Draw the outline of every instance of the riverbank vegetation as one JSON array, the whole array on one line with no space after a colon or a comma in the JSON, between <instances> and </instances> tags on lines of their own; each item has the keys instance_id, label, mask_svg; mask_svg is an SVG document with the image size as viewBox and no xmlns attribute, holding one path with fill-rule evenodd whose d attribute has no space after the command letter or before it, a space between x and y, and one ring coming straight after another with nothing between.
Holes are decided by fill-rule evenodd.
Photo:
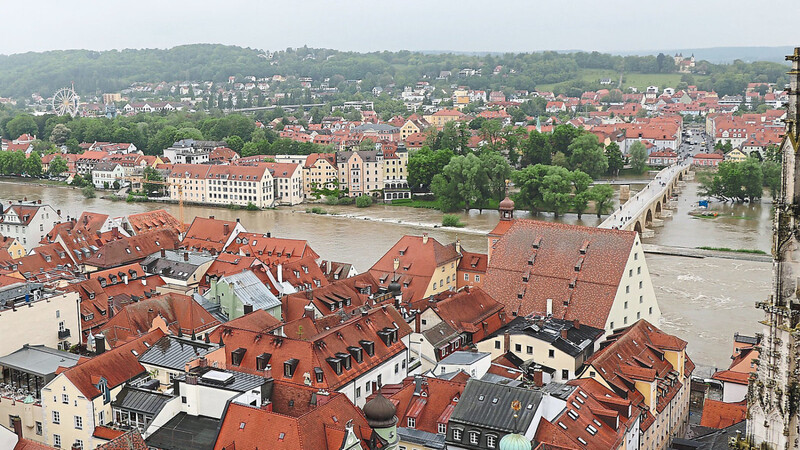
<instances>
[{"instance_id":1,"label":"riverbank vegetation","mask_svg":"<svg viewBox=\"0 0 800 450\"><path fill-rule=\"evenodd\" d=\"M751 249L733 249L726 247L717 247L699 246L701 247L696 247L697 249L706 250L716 251L731 252L752 254L756 254L763 255L767 253L761 250Z\"/></svg>"},{"instance_id":2,"label":"riverbank vegetation","mask_svg":"<svg viewBox=\"0 0 800 450\"><path fill-rule=\"evenodd\" d=\"M742 162L722 161L715 172L704 171L698 173L697 177L701 184L700 189L701 195L717 198L726 201L740 202L760 200L766 188L774 199L780 188L781 169L779 164L769 159L761 161L756 158L751 157Z\"/></svg>"},{"instance_id":3,"label":"riverbank vegetation","mask_svg":"<svg viewBox=\"0 0 800 450\"><path fill-rule=\"evenodd\" d=\"M460 219L459 215L451 214L445 214L442 218L442 226L451 227L464 227L465 225Z\"/></svg>"}]
</instances>

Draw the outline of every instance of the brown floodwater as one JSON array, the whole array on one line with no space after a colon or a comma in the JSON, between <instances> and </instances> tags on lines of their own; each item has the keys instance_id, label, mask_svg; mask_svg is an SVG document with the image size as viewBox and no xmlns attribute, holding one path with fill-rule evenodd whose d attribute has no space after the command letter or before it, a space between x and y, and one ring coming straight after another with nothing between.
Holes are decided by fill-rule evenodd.
<instances>
[{"instance_id":1,"label":"brown floodwater","mask_svg":"<svg viewBox=\"0 0 800 450\"><path fill-rule=\"evenodd\" d=\"M771 264L722 259L694 259L648 254L647 259L662 314L661 328L688 341L690 354L696 363L706 366L727 367L730 357L733 333L737 331L751 334L759 330L762 316L754 307L754 302L766 298L769 292ZM184 206L184 219L189 223L196 216L214 215L218 219L239 220L249 232L270 232L279 237L306 239L323 258L353 263L358 271L368 270L402 235L426 232L444 244L459 238L466 250L484 252L488 249L485 234L497 224L498 212L492 211L461 213L464 229L445 229L435 226L441 223L442 214L434 210L375 205L364 210L349 206L321 206L330 214L322 215L305 213L306 206L260 211L250 211L194 206ZM644 241L657 244L690 247L705 246L769 250L771 238L770 206L768 198L762 203L739 205L712 203L712 209L721 212L717 219L697 219L687 215L698 199L696 183L688 183L681 194L674 217L665 220L664 227L655 229L655 236ZM63 215L78 216L83 210L118 216L162 208L178 217L178 206L173 204L113 202L99 198L85 199L78 189L19 183L0 182L0 198L4 201L22 199L39 199L61 210ZM557 219L561 222L592 226L601 223L594 215L585 214L580 221L575 214ZM541 214L532 218L554 220L550 214ZM516 217L533 217L526 212L516 211ZM633 191L640 189L642 184L631 185Z\"/></svg>"}]
</instances>

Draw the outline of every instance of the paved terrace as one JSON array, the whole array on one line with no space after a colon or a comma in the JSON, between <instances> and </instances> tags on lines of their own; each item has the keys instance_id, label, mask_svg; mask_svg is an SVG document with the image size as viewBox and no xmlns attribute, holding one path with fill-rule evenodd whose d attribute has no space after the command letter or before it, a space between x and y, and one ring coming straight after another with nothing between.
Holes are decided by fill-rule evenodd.
<instances>
[{"instance_id":1,"label":"paved terrace","mask_svg":"<svg viewBox=\"0 0 800 450\"><path fill-rule=\"evenodd\" d=\"M647 186L633 196L598 226L602 228L611 228L637 231L643 236L647 234L647 226L657 226L661 224L660 217L668 215L663 211L667 208L673 192L678 188L678 182L683 180L685 175L689 172L690 165L684 163L672 165L661 170Z\"/></svg>"}]
</instances>

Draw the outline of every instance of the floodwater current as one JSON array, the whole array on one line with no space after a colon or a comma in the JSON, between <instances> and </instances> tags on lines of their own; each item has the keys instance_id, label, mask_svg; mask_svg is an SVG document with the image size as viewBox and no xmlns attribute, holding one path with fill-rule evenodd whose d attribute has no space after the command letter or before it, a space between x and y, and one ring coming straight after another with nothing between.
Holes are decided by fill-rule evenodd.
<instances>
[{"instance_id":1,"label":"floodwater current","mask_svg":"<svg viewBox=\"0 0 800 450\"><path fill-rule=\"evenodd\" d=\"M760 331L761 312L754 308L754 303L769 296L771 265L767 263L711 258L699 259L647 254L647 260L662 313L661 329L689 341L689 354L698 365L725 368L729 365L734 331L750 334ZM441 213L434 210L376 205L364 210L349 206L321 206L330 214L324 215L306 213L304 205L261 211L248 211L185 205L184 220L188 223L196 216L214 216L219 219L232 220L240 219L246 230L254 232L269 232L278 237L306 239L322 258L353 263L359 272L367 270L403 235L427 233L444 244L459 238L465 250L487 252L486 234L499 220L497 211L472 211L460 214L467 227L460 229L445 229L433 226L441 223ZM697 184L690 182L683 189L675 211L646 243L690 247L704 246L769 250L771 241L771 207L768 196L762 203L739 205L712 203L711 208L720 213L716 219L699 219L688 215L698 200ZM75 217L85 210L117 216L163 208L178 218L180 209L175 204L114 202L100 198L85 199L79 189L0 181L0 199L7 204L9 200L39 199L62 211L62 216ZM595 227L601 221L591 214L585 214L581 221L573 214L557 219L562 222ZM533 218L543 220L555 220L551 215L541 214ZM515 217L531 217L527 212L516 211ZM634 192L644 185L635 184L630 187Z\"/></svg>"}]
</instances>

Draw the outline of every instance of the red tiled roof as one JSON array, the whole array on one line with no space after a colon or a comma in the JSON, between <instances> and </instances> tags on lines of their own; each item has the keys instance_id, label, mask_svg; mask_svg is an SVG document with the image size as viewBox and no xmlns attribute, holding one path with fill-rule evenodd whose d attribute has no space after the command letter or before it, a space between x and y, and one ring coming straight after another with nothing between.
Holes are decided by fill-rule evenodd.
<instances>
[{"instance_id":1,"label":"red tiled roof","mask_svg":"<svg viewBox=\"0 0 800 450\"><path fill-rule=\"evenodd\" d=\"M157 329L134 340L65 370L62 372L88 400L101 395L97 385L100 378L104 378L107 382L109 391L145 371L144 367L138 362L137 354L140 355L161 338L165 336L161 330Z\"/></svg>"},{"instance_id":2,"label":"red tiled roof","mask_svg":"<svg viewBox=\"0 0 800 450\"><path fill-rule=\"evenodd\" d=\"M705 400L700 425L706 427L718 429L726 428L737 423L744 421L747 415L747 408L745 402L735 403L727 403L706 398Z\"/></svg>"},{"instance_id":3,"label":"red tiled roof","mask_svg":"<svg viewBox=\"0 0 800 450\"><path fill-rule=\"evenodd\" d=\"M161 317L166 323L171 334L178 334L179 331L186 335L194 334L199 335L221 323L190 297L178 294L171 293L132 303L127 305L112 318L106 324L101 330L112 349L130 340L135 339L152 329L156 318Z\"/></svg>"},{"instance_id":4,"label":"red tiled roof","mask_svg":"<svg viewBox=\"0 0 800 450\"><path fill-rule=\"evenodd\" d=\"M127 223L129 224L133 234L141 234L149 231L167 229L179 233L183 225L172 215L162 209L135 214L127 215Z\"/></svg>"},{"instance_id":5,"label":"red tiled roof","mask_svg":"<svg viewBox=\"0 0 800 450\"><path fill-rule=\"evenodd\" d=\"M116 438L124 434L125 432L117 429L113 429L102 425L100 426L96 426L92 436L98 438L107 440L111 440Z\"/></svg>"},{"instance_id":6,"label":"red tiled roof","mask_svg":"<svg viewBox=\"0 0 800 450\"><path fill-rule=\"evenodd\" d=\"M198 251L206 251L220 254L234 231L238 223L234 221L219 220L212 217L207 218L196 216L193 220L184 237L181 242L181 247Z\"/></svg>"},{"instance_id":7,"label":"red tiled roof","mask_svg":"<svg viewBox=\"0 0 800 450\"><path fill-rule=\"evenodd\" d=\"M351 311L366 304L372 305L374 299L370 299L370 295L360 292L368 290L372 294L377 294L379 286L377 281L368 271L356 276L339 280L312 290L288 295L282 298L282 311L284 321L291 321L303 317L305 306L311 303L324 315L332 314L339 311ZM350 299L350 305L346 304L346 299Z\"/></svg>"},{"instance_id":8,"label":"red tiled roof","mask_svg":"<svg viewBox=\"0 0 800 450\"><path fill-rule=\"evenodd\" d=\"M461 252L461 258L458 267L458 272L463 271L485 273L487 269L488 259L487 255L485 254L469 252L462 249Z\"/></svg>"},{"instance_id":9,"label":"red tiled roof","mask_svg":"<svg viewBox=\"0 0 800 450\"><path fill-rule=\"evenodd\" d=\"M653 382L657 383L656 411L661 412L669 403L683 385L682 381L690 376L689 365L685 365L683 375L678 372L680 368L674 367L664 355L665 351L684 352L675 348L685 348L685 341L670 339L659 329L642 319L631 326L620 330L616 330L586 362L586 366L592 366L607 383L622 392L629 392L628 397L638 407L648 408L644 403L644 398L635 387L635 381ZM668 347L659 347L663 342L668 342ZM647 421L643 421L642 429L646 430Z\"/></svg>"},{"instance_id":10,"label":"red tiled roof","mask_svg":"<svg viewBox=\"0 0 800 450\"><path fill-rule=\"evenodd\" d=\"M494 246L487 272L485 286L487 293L500 302L505 304L507 312L516 312L519 316L534 313L546 314L546 299L553 299L553 316L569 320L578 319L582 323L599 328L605 328L606 321L636 237L636 233L631 231L614 230L521 219L516 219ZM528 282L522 281L526 274Z\"/></svg>"},{"instance_id":11,"label":"red tiled roof","mask_svg":"<svg viewBox=\"0 0 800 450\"><path fill-rule=\"evenodd\" d=\"M177 248L179 243L179 235L171 228L164 228L135 235L130 237L126 237L106 243L99 251L84 261L87 265L105 269L140 261L146 257L163 249L170 250Z\"/></svg>"},{"instance_id":12,"label":"red tiled roof","mask_svg":"<svg viewBox=\"0 0 800 450\"><path fill-rule=\"evenodd\" d=\"M55 448L38 442L36 442L28 439L20 438L16 444L13 448L13 450L51 450Z\"/></svg>"},{"instance_id":13,"label":"red tiled roof","mask_svg":"<svg viewBox=\"0 0 800 450\"><path fill-rule=\"evenodd\" d=\"M236 238L224 251L232 253L238 253L243 255L255 257L268 266L298 260L306 257L319 258L319 255L309 246L308 241L304 240L269 237L263 234L255 233L240 233Z\"/></svg>"},{"instance_id":14,"label":"red tiled roof","mask_svg":"<svg viewBox=\"0 0 800 450\"><path fill-rule=\"evenodd\" d=\"M259 448L279 450L340 450L345 437L345 425L352 420L354 434L362 441L369 439L372 433L362 412L351 403L343 393L331 392L328 401L316 407L308 405L310 396L317 390L296 387L275 381L272 410L234 403L230 403L223 418L214 450L255 449ZM304 395L293 392L286 394L282 391L297 390L309 391ZM283 405L287 405L290 399L295 406L291 408ZM275 398L285 394L286 398ZM318 403L322 396L317 396Z\"/></svg>"},{"instance_id":15,"label":"red tiled roof","mask_svg":"<svg viewBox=\"0 0 800 450\"><path fill-rule=\"evenodd\" d=\"M712 378L720 381L743 385L748 385L750 373L746 373L733 371L729 370L721 370L723 371L718 371L713 374Z\"/></svg>"},{"instance_id":16,"label":"red tiled roof","mask_svg":"<svg viewBox=\"0 0 800 450\"><path fill-rule=\"evenodd\" d=\"M473 342L477 342L505 325L505 321L501 320L500 316L504 309L504 305L498 302L480 288L465 288L457 293L447 292L439 295L447 297L431 305L432 309L442 320L455 329L464 332L473 333Z\"/></svg>"},{"instance_id":17,"label":"red tiled roof","mask_svg":"<svg viewBox=\"0 0 800 450\"><path fill-rule=\"evenodd\" d=\"M415 429L438 434L438 423L447 423L457 402L466 386L466 382L440 379L432 377L406 377L401 384L393 388L392 385L383 386L380 391L388 399L394 403L397 409L398 427L405 427L409 424L407 418L411 417L415 419ZM376 395L371 394L368 400Z\"/></svg>"},{"instance_id":18,"label":"red tiled roof","mask_svg":"<svg viewBox=\"0 0 800 450\"><path fill-rule=\"evenodd\" d=\"M450 262L457 262L460 256L455 250L455 244L443 245L432 237L406 235L401 238L389 251L375 263L369 271L379 282L382 287L388 287L393 275L402 284L403 301L415 301L421 299L425 294L437 267ZM399 259L398 269L394 269L394 259Z\"/></svg>"}]
</instances>

